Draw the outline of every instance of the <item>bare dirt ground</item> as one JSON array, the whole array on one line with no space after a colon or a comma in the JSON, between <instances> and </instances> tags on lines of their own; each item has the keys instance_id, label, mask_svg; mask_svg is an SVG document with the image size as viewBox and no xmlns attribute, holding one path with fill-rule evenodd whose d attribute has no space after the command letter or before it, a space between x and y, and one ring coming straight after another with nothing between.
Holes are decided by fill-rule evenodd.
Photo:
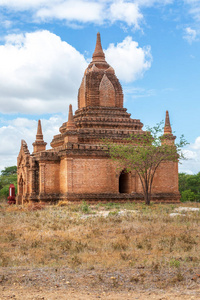
<instances>
[{"instance_id":1,"label":"bare dirt ground","mask_svg":"<svg viewBox=\"0 0 200 300\"><path fill-rule=\"evenodd\" d=\"M125 299L138 299L142 300L151 299L163 300L172 299L182 300L187 299L200 299L200 275L196 272L199 270L193 270L193 272L185 271L185 278L184 282L176 282L173 287L166 285L169 277L176 279L176 273L163 271L152 274L151 270L142 270L140 271L132 269L105 272L105 270L83 270L79 269L73 270L69 268L52 269L46 268L34 269L20 268L12 269L2 268L1 273L0 299L36 300L73 299Z\"/></svg>"},{"instance_id":2,"label":"bare dirt ground","mask_svg":"<svg viewBox=\"0 0 200 300\"><path fill-rule=\"evenodd\" d=\"M124 300L129 300L133 299L144 300L150 299L161 300L175 299L177 300L200 299L200 295L195 295L192 293L187 293L180 291L171 291L165 292L167 291L145 292L133 292L135 291L127 292L91 292L85 292L70 290L72 291L66 290L68 291L62 289L58 290L51 291L43 290L42 292L36 289L25 290L21 291L16 289L13 289L6 293L3 293L0 299L7 299L38 300L42 300L46 299L50 300L61 299L76 299L83 300L87 299L90 300L95 299Z\"/></svg>"}]
</instances>

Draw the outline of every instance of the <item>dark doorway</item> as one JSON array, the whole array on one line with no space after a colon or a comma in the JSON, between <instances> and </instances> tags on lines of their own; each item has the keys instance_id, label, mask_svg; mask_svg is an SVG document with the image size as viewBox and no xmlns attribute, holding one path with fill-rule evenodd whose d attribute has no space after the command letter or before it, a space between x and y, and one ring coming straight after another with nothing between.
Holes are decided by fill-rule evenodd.
<instances>
[{"instance_id":1,"label":"dark doorway","mask_svg":"<svg viewBox=\"0 0 200 300\"><path fill-rule=\"evenodd\" d=\"M129 193L129 179L130 173L128 173L124 170L123 170L120 175L119 180L119 193Z\"/></svg>"}]
</instances>

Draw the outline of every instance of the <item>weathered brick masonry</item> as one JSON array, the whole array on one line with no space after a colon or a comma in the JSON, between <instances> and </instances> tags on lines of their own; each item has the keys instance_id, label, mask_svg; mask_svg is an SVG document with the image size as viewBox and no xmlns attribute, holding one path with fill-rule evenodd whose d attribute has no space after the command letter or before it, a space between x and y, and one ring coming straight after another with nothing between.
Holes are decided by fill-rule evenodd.
<instances>
[{"instance_id":1,"label":"weathered brick masonry","mask_svg":"<svg viewBox=\"0 0 200 300\"><path fill-rule=\"evenodd\" d=\"M125 201L130 200L139 201L143 200L141 183L135 172L130 173L126 173L118 169L114 163L102 148L102 138L108 138L116 142L121 142L132 133L144 134L145 133L142 129L143 125L140 120L132 119L123 106L123 92L114 70L106 61L102 48L100 38L100 34L98 32L96 46L92 61L89 65L84 74L78 95L78 108L73 116L71 104L69 110L68 122L63 123L60 129L60 133L54 136L52 141L50 150L46 150L46 144L43 139L42 129L40 121L38 123L38 128L35 142L33 144L34 149L32 154L30 154L26 142L22 141L17 163L18 169L18 188L17 203L23 203L33 201L46 201L55 202L60 200L79 201L85 200L94 202L97 201ZM178 162L166 162L161 164L156 173L153 185L153 200L160 202L177 202L181 198L178 189ZM164 135L166 143L174 143L175 138L172 133L168 113L167 111Z\"/></svg>"}]
</instances>

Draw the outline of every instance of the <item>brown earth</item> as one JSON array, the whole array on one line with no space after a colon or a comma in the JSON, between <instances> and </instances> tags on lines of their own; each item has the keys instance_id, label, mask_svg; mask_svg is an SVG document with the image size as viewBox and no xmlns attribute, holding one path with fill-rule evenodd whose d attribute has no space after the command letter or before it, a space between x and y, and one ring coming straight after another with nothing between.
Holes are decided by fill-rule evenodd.
<instances>
[{"instance_id":1,"label":"brown earth","mask_svg":"<svg viewBox=\"0 0 200 300\"><path fill-rule=\"evenodd\" d=\"M130 269L118 271L107 271L106 273L102 270L87 270L64 268L57 269L55 268L25 269L19 268L13 269L1 268L0 299L36 300L73 299L127 299L138 299L142 300L151 299L158 299L162 300L173 299L200 299L200 276L197 272L198 270L189 271L185 270L184 274L185 278L184 282L177 282L177 273L169 271L157 272L152 273L152 271L144 269L138 270ZM170 277L170 287L167 286ZM174 279L174 286L171 285Z\"/></svg>"}]
</instances>

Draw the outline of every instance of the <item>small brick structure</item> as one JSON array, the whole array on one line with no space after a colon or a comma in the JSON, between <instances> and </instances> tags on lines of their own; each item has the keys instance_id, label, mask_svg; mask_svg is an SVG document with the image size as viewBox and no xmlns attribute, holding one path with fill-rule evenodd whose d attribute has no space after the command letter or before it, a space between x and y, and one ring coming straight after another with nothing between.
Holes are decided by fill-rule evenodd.
<instances>
[{"instance_id":1,"label":"small brick structure","mask_svg":"<svg viewBox=\"0 0 200 300\"><path fill-rule=\"evenodd\" d=\"M17 203L21 204L29 202L47 201L45 202L55 203L60 200L76 201L79 202L83 200L93 202L101 201L106 202L116 201L120 202L125 201L143 201L141 181L135 172L125 173L123 169L119 170L114 162L110 158L103 148L102 139L111 139L112 141L122 143L123 139L135 133L143 134L146 133L142 130L143 124L137 119L132 119L126 108L123 107L123 93L122 88L113 68L106 62L104 53L101 44L100 34L98 32L96 46L92 61L85 71L78 93L78 108L73 116L72 105L69 106L68 122L63 123L59 130L61 132L54 136L51 145L51 149L46 150L46 144L43 139L42 129L40 119L38 122L38 128L35 142L33 144L34 149L31 155L26 143L23 139L17 161L18 185ZM174 203L179 201L180 195L178 188L178 162L164 162L157 169L153 183L152 194L152 201L159 202ZM174 143L175 138L172 133L168 113L167 111L164 135L166 143Z\"/></svg>"}]
</instances>

